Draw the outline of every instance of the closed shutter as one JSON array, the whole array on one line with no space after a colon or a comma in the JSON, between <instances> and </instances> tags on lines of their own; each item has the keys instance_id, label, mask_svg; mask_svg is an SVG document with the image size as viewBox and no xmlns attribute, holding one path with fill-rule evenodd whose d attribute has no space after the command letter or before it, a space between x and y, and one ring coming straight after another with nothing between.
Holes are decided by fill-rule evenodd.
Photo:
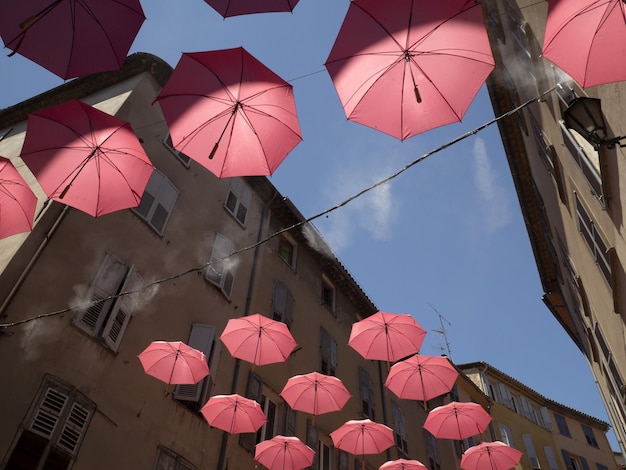
<instances>
[{"instance_id":1,"label":"closed shutter","mask_svg":"<svg viewBox=\"0 0 626 470\"><path fill-rule=\"evenodd\" d=\"M550 430L552 430L553 427L551 417L547 407L541 407L539 410L545 426L545 429Z\"/></svg>"},{"instance_id":2,"label":"closed shutter","mask_svg":"<svg viewBox=\"0 0 626 470\"><path fill-rule=\"evenodd\" d=\"M262 383L259 377L250 371L248 378L246 393L246 397L254 400L260 403L262 395ZM250 452L254 450L256 435L256 433L241 433L239 441L240 445Z\"/></svg>"},{"instance_id":3,"label":"closed shutter","mask_svg":"<svg viewBox=\"0 0 626 470\"><path fill-rule=\"evenodd\" d=\"M138 300L139 292L143 287L143 279L136 271L132 265L127 276L119 292L119 293L132 292L138 292L133 294L122 295L115 300L106 324L103 331L103 338L108 347L117 353L123 334L129 322Z\"/></svg>"},{"instance_id":4,"label":"closed shutter","mask_svg":"<svg viewBox=\"0 0 626 470\"><path fill-rule=\"evenodd\" d=\"M285 427L284 434L287 436L296 436L296 428L297 412L293 409L287 404L285 404Z\"/></svg>"},{"instance_id":5,"label":"closed shutter","mask_svg":"<svg viewBox=\"0 0 626 470\"><path fill-rule=\"evenodd\" d=\"M308 446L315 451L314 459L310 468L317 469L318 467L318 453L319 439L318 430L312 423L311 419L307 419L306 442L307 446Z\"/></svg>"},{"instance_id":6,"label":"closed shutter","mask_svg":"<svg viewBox=\"0 0 626 470\"><path fill-rule=\"evenodd\" d=\"M276 280L274 285L273 308L273 319L286 323L290 327L293 321L293 298L288 288L280 280Z\"/></svg>"},{"instance_id":7,"label":"closed shutter","mask_svg":"<svg viewBox=\"0 0 626 470\"><path fill-rule=\"evenodd\" d=\"M191 329L189 339L187 344L191 347L203 352L209 362L214 342L215 328L213 325L209 325L197 323L193 323ZM210 375L196 384L192 384L176 385L174 391L174 398L183 401L200 402L203 389L207 389L208 385L204 386L210 382Z\"/></svg>"}]
</instances>

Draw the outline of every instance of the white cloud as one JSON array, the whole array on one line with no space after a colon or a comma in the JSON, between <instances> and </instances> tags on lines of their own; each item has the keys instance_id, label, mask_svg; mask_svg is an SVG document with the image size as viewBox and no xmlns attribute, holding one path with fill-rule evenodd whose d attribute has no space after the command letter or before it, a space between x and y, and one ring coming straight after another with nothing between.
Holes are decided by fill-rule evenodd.
<instances>
[{"instance_id":1,"label":"white cloud","mask_svg":"<svg viewBox=\"0 0 626 470\"><path fill-rule=\"evenodd\" d=\"M497 180L497 175L492 168L483 139L477 136L472 150L475 166L474 182L477 189L482 207L484 227L490 232L498 229L506 225L510 219L509 205L506 193L505 188L501 186Z\"/></svg>"}]
</instances>

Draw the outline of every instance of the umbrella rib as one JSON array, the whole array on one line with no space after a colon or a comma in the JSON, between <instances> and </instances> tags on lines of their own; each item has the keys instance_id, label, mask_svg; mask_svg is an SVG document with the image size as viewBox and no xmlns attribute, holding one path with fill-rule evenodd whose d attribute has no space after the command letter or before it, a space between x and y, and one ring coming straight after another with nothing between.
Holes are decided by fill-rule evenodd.
<instances>
[{"instance_id":1,"label":"umbrella rib","mask_svg":"<svg viewBox=\"0 0 626 470\"><path fill-rule=\"evenodd\" d=\"M31 26L42 18L46 15L58 5L63 0L55 0L50 4L39 11L30 17L25 19L19 26L21 30L14 38L7 42L6 46L14 50L8 55L10 57L17 53L25 37ZM16 47L12 47L10 44L17 41Z\"/></svg>"}]
</instances>

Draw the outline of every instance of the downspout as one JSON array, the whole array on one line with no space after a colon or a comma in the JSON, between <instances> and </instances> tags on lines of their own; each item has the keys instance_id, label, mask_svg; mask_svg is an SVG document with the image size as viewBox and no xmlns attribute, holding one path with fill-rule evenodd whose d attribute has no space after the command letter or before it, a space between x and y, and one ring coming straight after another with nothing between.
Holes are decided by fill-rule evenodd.
<instances>
[{"instance_id":1,"label":"downspout","mask_svg":"<svg viewBox=\"0 0 626 470\"><path fill-rule=\"evenodd\" d=\"M377 361L378 365L379 379L379 384L382 401L383 424L388 425L387 415L386 398L385 400L386 395L383 378L383 374L382 361ZM386 449L386 456L388 461L392 459L390 448Z\"/></svg>"},{"instance_id":2,"label":"downspout","mask_svg":"<svg viewBox=\"0 0 626 470\"><path fill-rule=\"evenodd\" d=\"M255 281L261 242L263 238L263 228L271 205L278 194L274 188L272 197L264 206L261 216L257 238L257 244L254 250L253 262L249 282L243 316L249 315ZM219 470L224 468L229 433L223 432L217 468ZM235 358L235 364L231 386L231 394L236 393L239 375L241 360Z\"/></svg>"}]
</instances>

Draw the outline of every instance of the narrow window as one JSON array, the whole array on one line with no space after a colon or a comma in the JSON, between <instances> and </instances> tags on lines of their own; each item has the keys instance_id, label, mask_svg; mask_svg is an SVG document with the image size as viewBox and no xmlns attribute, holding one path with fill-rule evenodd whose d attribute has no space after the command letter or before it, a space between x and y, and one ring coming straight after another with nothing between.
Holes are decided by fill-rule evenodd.
<instances>
[{"instance_id":1,"label":"narrow window","mask_svg":"<svg viewBox=\"0 0 626 470\"><path fill-rule=\"evenodd\" d=\"M211 255L205 276L207 280L213 283L223 292L226 297L230 299L236 271L237 263L237 257L231 254L235 251L232 241L220 233L216 233L215 239Z\"/></svg>"},{"instance_id":2,"label":"narrow window","mask_svg":"<svg viewBox=\"0 0 626 470\"><path fill-rule=\"evenodd\" d=\"M246 219L251 198L251 191L241 178L233 178L231 181L225 204L227 210L240 224L245 225Z\"/></svg>"},{"instance_id":3,"label":"narrow window","mask_svg":"<svg viewBox=\"0 0 626 470\"><path fill-rule=\"evenodd\" d=\"M178 191L165 175L155 168L147 184L139 206L132 210L138 215L147 222L150 227L156 231L159 235L163 235L166 225L178 196Z\"/></svg>"},{"instance_id":4,"label":"narrow window","mask_svg":"<svg viewBox=\"0 0 626 470\"><path fill-rule=\"evenodd\" d=\"M327 375L336 376L336 353L337 355L336 346L337 346L335 341L326 330L322 328L320 331L320 357L321 359L320 372Z\"/></svg>"},{"instance_id":5,"label":"narrow window","mask_svg":"<svg viewBox=\"0 0 626 470\"><path fill-rule=\"evenodd\" d=\"M164 141L164 145L171 151L184 166L189 167L190 165L191 158L182 152L174 148L170 133L168 134Z\"/></svg>"}]
</instances>

